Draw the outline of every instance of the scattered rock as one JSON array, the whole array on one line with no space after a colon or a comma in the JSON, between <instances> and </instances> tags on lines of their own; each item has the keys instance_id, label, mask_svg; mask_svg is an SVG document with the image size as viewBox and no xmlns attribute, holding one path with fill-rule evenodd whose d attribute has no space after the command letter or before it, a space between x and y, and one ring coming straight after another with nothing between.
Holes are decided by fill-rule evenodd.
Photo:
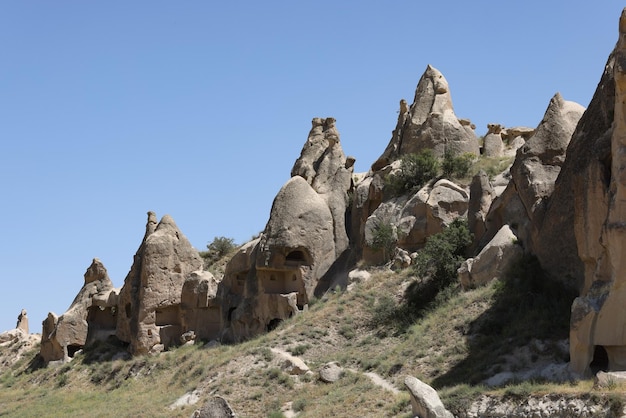
<instances>
[{"instance_id":1,"label":"scattered rock","mask_svg":"<svg viewBox=\"0 0 626 418\"><path fill-rule=\"evenodd\" d=\"M343 373L343 368L336 362L330 362L322 366L319 371L319 376L320 380L326 383L332 383L338 381L342 377Z\"/></svg>"},{"instance_id":2,"label":"scattered rock","mask_svg":"<svg viewBox=\"0 0 626 418\"><path fill-rule=\"evenodd\" d=\"M174 410L183 407L196 404L199 401L201 393L197 390L186 393L169 406L169 410Z\"/></svg>"},{"instance_id":3,"label":"scattered rock","mask_svg":"<svg viewBox=\"0 0 626 418\"><path fill-rule=\"evenodd\" d=\"M405 379L405 384L411 396L412 413L421 418L453 418L453 416L450 412L446 410L437 393L433 388L416 378L408 375Z\"/></svg>"},{"instance_id":4,"label":"scattered rock","mask_svg":"<svg viewBox=\"0 0 626 418\"><path fill-rule=\"evenodd\" d=\"M291 354L279 349L275 348L271 348L272 352L277 355L282 369L291 375L302 375L310 371L309 367L305 364L303 360L298 357L292 356Z\"/></svg>"},{"instance_id":5,"label":"scattered rock","mask_svg":"<svg viewBox=\"0 0 626 418\"><path fill-rule=\"evenodd\" d=\"M236 414L235 413L227 401L227 400L220 396L214 396L206 401L204 405L199 409L195 411L191 416L191 418L235 418Z\"/></svg>"}]
</instances>

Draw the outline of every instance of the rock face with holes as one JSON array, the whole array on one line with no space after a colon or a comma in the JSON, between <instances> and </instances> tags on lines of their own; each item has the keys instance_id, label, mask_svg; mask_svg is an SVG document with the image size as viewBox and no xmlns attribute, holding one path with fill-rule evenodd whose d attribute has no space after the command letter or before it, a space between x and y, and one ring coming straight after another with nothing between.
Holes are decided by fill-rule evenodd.
<instances>
[{"instance_id":1,"label":"rock face with holes","mask_svg":"<svg viewBox=\"0 0 626 418\"><path fill-rule=\"evenodd\" d=\"M349 244L345 221L348 204L348 194L352 186L352 170L354 159L345 157L333 118L315 118L307 140L291 171L292 177L279 191L273 203L269 220L260 238L243 246L227 266L221 299L227 304L225 339L237 340L258 334L272 328L279 322L305 309L321 280L336 260L348 250Z\"/></svg>"},{"instance_id":2,"label":"rock face with holes","mask_svg":"<svg viewBox=\"0 0 626 418\"><path fill-rule=\"evenodd\" d=\"M570 344L571 370L581 375L589 375L595 349L600 345L606 351L609 371L626 371L626 287L625 264L626 256L624 243L626 239L626 137L626 39L626 9L623 10L619 25L619 40L606 66L605 71L592 100L573 137L567 160L570 177L566 180L576 192L573 196L575 243L584 266L584 278L581 295L573 302L570 332Z\"/></svg>"},{"instance_id":3,"label":"rock face with holes","mask_svg":"<svg viewBox=\"0 0 626 418\"><path fill-rule=\"evenodd\" d=\"M178 343L181 334L185 332L183 318L180 307L183 285L192 272L202 269L203 261L197 252L178 228L171 216L165 215L157 224L154 212L149 212L145 236L135 256L133 264L120 292L119 308L117 326L117 337L122 341L130 343L131 354L146 354L154 345L163 344L166 349L170 345ZM200 306L205 302L197 302Z\"/></svg>"},{"instance_id":4,"label":"rock face with holes","mask_svg":"<svg viewBox=\"0 0 626 418\"><path fill-rule=\"evenodd\" d=\"M51 361L67 360L73 356L74 352L81 348L91 340L103 339L110 335L115 333L116 319L117 292L108 276L106 269L98 259L94 259L84 275L84 284L67 311L60 316L50 312L47 318L43 321L40 354L46 364Z\"/></svg>"},{"instance_id":5,"label":"rock face with holes","mask_svg":"<svg viewBox=\"0 0 626 418\"><path fill-rule=\"evenodd\" d=\"M477 138L470 124L461 122L454 113L450 91L448 83L443 74L429 64L418 83L415 93L413 104L409 107L405 101L401 100L398 121L389 144L381 156L371 168L375 171L389 164L404 154L417 153L425 149L432 149L435 155L441 157L446 151L456 155L467 153L478 155L480 151Z\"/></svg>"}]
</instances>

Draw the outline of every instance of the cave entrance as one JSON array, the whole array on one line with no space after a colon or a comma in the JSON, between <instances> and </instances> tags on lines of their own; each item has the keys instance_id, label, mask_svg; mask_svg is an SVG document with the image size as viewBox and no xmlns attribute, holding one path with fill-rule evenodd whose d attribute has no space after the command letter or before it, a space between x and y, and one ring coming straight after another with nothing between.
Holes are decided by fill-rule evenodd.
<instances>
[{"instance_id":1,"label":"cave entrance","mask_svg":"<svg viewBox=\"0 0 626 418\"><path fill-rule=\"evenodd\" d=\"M590 369L594 375L599 371L608 371L609 365L609 360L608 355L606 350L603 346L597 345L594 348L593 358L590 364Z\"/></svg>"},{"instance_id":2,"label":"cave entrance","mask_svg":"<svg viewBox=\"0 0 626 418\"><path fill-rule=\"evenodd\" d=\"M278 318L274 318L268 322L267 327L266 325L267 332L269 332L277 328L283 321L282 319Z\"/></svg>"}]
</instances>

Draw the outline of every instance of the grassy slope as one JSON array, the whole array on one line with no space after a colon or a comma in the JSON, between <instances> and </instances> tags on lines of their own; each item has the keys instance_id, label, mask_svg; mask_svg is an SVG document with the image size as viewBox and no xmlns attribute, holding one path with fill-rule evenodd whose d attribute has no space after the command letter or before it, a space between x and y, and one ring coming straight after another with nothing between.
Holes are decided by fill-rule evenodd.
<instances>
[{"instance_id":1,"label":"grassy slope","mask_svg":"<svg viewBox=\"0 0 626 418\"><path fill-rule=\"evenodd\" d=\"M212 394L223 395L241 417L278 416L280 407L291 400L300 417L351 416L399 417L410 416L409 396L403 391L397 395L376 386L363 372L374 371L402 390L405 375L413 375L437 387L450 406L463 408L468 399L487 389L476 384L489 375L511 366L503 359L517 347L528 343L539 319L521 313L523 298L517 307L502 294L511 291L498 284L463 293L454 293L431 310L421 313L420 319L408 325L393 313L402 300L403 290L413 278L408 271L397 273L380 270L366 283L359 284L349 292L336 292L314 303L309 311L285 322L274 331L239 345L204 348L200 345L181 347L155 357L143 357L126 360L110 360L114 347L101 345L77 356L71 364L55 368L28 370L28 357L9 369L0 371L0 416L170 416L188 417L203 402L171 411L168 406L189 390L200 389L203 400ZM338 361L347 371L341 380L333 384L320 383L315 376L290 376L281 370L279 360L269 348L280 348L298 355L316 372L325 362ZM540 392L589 393L592 389L588 381L574 385L523 384L490 392L497 394ZM559 326L549 331L555 341L565 337L567 329ZM555 307L532 306L538 312ZM520 319L512 321L507 311Z\"/></svg>"}]
</instances>

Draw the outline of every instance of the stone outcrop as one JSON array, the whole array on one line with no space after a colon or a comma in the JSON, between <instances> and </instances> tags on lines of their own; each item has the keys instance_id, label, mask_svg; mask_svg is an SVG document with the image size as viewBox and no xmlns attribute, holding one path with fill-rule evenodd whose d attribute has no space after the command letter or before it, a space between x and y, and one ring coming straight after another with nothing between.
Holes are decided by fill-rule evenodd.
<instances>
[{"instance_id":1,"label":"stone outcrop","mask_svg":"<svg viewBox=\"0 0 626 418\"><path fill-rule=\"evenodd\" d=\"M149 212L145 236L135 256L133 265L125 280L119 296L119 311L117 323L117 337L122 341L129 343L133 354L146 354L155 345L162 344L166 347L178 343L180 335L185 332L183 319L180 308L183 285L192 272L202 269L203 261L197 252L178 228L170 215L166 215L156 224L156 214Z\"/></svg>"},{"instance_id":2,"label":"stone outcrop","mask_svg":"<svg viewBox=\"0 0 626 418\"><path fill-rule=\"evenodd\" d=\"M335 250L337 257L348 248L349 243L345 221L348 199L348 192L351 188L354 158L345 156L340 143L339 134L336 128L334 118L315 118L312 122L312 128L301 152L300 156L296 161L291 172L292 177L300 176L305 179L312 188L326 203L332 215Z\"/></svg>"},{"instance_id":3,"label":"stone outcrop","mask_svg":"<svg viewBox=\"0 0 626 418\"><path fill-rule=\"evenodd\" d=\"M521 246L517 243L517 238L508 225L504 225L491 241L487 244L475 258L471 258L465 261L458 270L459 278L461 285L464 289L468 289L483 285L492 280L496 280L502 278L514 261L516 261L523 253Z\"/></svg>"},{"instance_id":4,"label":"stone outcrop","mask_svg":"<svg viewBox=\"0 0 626 418\"><path fill-rule=\"evenodd\" d=\"M413 414L421 418L453 418L453 415L444 406L437 393L433 388L416 378L411 376L407 376L404 383L409 392L411 401L412 411Z\"/></svg>"},{"instance_id":5,"label":"stone outcrop","mask_svg":"<svg viewBox=\"0 0 626 418\"><path fill-rule=\"evenodd\" d=\"M474 176L470 185L470 195L468 205L468 228L473 234L473 241L472 248L475 249L478 245L486 231L485 219L489 211L491 205L496 196L496 193L489 179L489 176L482 170Z\"/></svg>"},{"instance_id":6,"label":"stone outcrop","mask_svg":"<svg viewBox=\"0 0 626 418\"><path fill-rule=\"evenodd\" d=\"M581 375L589 375L594 353L601 347L606 353L609 371L626 371L626 304L626 287L624 243L626 236L626 104L626 8L620 18L618 43L606 66L605 71L587 112L582 119L572 140L567 163L571 164L568 182L574 191L574 228L578 253L584 265L584 277L581 296L575 300L572 306L570 341L571 370Z\"/></svg>"},{"instance_id":7,"label":"stone outcrop","mask_svg":"<svg viewBox=\"0 0 626 418\"><path fill-rule=\"evenodd\" d=\"M493 203L485 220L486 228L479 247L486 245L504 224L511 225L527 250L539 256L542 246L547 246L552 251L554 247L547 243L548 239L542 231L546 209L554 188L555 182L564 162L567 147L579 119L584 111L583 107L573 102L565 101L558 92L551 100L543 118L532 136L517 152L516 158L510 170L511 179L503 193ZM558 261L544 264L540 256L543 266L551 273L555 273Z\"/></svg>"},{"instance_id":8,"label":"stone outcrop","mask_svg":"<svg viewBox=\"0 0 626 418\"><path fill-rule=\"evenodd\" d=\"M441 157L447 152L457 155L468 153L479 155L479 143L470 123L461 123L454 112L448 83L441 72L429 65L420 79L416 89L413 104L409 107L406 101L401 100L398 121L389 144L381 156L372 166L373 171L377 171L397 159L403 154L417 153L425 149L432 149L435 155Z\"/></svg>"},{"instance_id":9,"label":"stone outcrop","mask_svg":"<svg viewBox=\"0 0 626 418\"><path fill-rule=\"evenodd\" d=\"M26 334L29 334L29 324L28 320L27 311L24 309L22 309L18 317L16 328L20 330Z\"/></svg>"},{"instance_id":10,"label":"stone outcrop","mask_svg":"<svg viewBox=\"0 0 626 418\"><path fill-rule=\"evenodd\" d=\"M442 179L431 185L427 185L412 196L403 196L391 199L381 203L367 219L364 224L364 239L365 243L362 256L363 261L369 264L377 264L386 261L384 255L381 250L372 246L378 225L382 223L391 225L395 232L395 238L399 247L409 251L414 251L424 246L427 237L440 232L455 219L467 214L469 195L465 189L448 180Z\"/></svg>"},{"instance_id":11,"label":"stone outcrop","mask_svg":"<svg viewBox=\"0 0 626 418\"><path fill-rule=\"evenodd\" d=\"M487 157L497 157L502 156L504 145L503 139L501 135L502 130L502 126L498 124L488 124L488 131L483 140L483 150L482 154Z\"/></svg>"},{"instance_id":12,"label":"stone outcrop","mask_svg":"<svg viewBox=\"0 0 626 418\"><path fill-rule=\"evenodd\" d=\"M40 354L45 363L61 360L67 361L81 348L89 341L103 339L115 332L117 309L117 290L113 286L105 267L98 259L94 259L84 275L84 284L67 311L59 317L51 311L43 322Z\"/></svg>"},{"instance_id":13,"label":"stone outcrop","mask_svg":"<svg viewBox=\"0 0 626 418\"><path fill-rule=\"evenodd\" d=\"M220 396L216 395L208 399L202 407L194 412L191 416L191 418L235 418L236 416L234 411L227 401L227 400Z\"/></svg>"}]
</instances>

